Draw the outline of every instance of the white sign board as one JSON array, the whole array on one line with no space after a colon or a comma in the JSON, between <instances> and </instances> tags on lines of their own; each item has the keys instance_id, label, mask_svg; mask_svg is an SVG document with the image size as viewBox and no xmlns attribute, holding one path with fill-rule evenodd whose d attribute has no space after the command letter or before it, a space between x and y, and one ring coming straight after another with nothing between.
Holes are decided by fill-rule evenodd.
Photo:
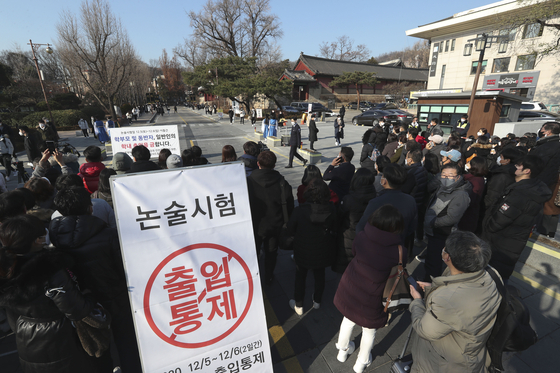
<instances>
[{"instance_id":1,"label":"white sign board","mask_svg":"<svg viewBox=\"0 0 560 373\"><path fill-rule=\"evenodd\" d=\"M179 141L178 129L177 125L166 125L162 126L136 127L131 127L111 128L110 133L113 154L120 152L124 152L131 156L132 148L138 145L143 145L150 150L151 158L157 158L161 149L167 148L174 154L180 155L181 151Z\"/></svg>"},{"instance_id":2,"label":"white sign board","mask_svg":"<svg viewBox=\"0 0 560 373\"><path fill-rule=\"evenodd\" d=\"M111 186L135 324L144 373L181 372L226 372L273 373L272 364L255 248L244 166L241 162L118 176L111 178Z\"/></svg>"},{"instance_id":3,"label":"white sign board","mask_svg":"<svg viewBox=\"0 0 560 373\"><path fill-rule=\"evenodd\" d=\"M262 109L256 109L257 118L263 118L263 114Z\"/></svg>"}]
</instances>

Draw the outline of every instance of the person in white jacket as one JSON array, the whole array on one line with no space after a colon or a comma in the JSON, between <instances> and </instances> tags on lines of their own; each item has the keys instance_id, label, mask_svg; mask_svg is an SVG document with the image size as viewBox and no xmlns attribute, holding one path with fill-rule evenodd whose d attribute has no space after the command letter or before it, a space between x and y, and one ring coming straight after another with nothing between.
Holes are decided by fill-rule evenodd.
<instances>
[{"instance_id":1,"label":"person in white jacket","mask_svg":"<svg viewBox=\"0 0 560 373\"><path fill-rule=\"evenodd\" d=\"M82 118L80 118L79 122L78 120L78 125L82 131L85 138L89 137L88 130L88 125L87 121Z\"/></svg>"},{"instance_id":2,"label":"person in white jacket","mask_svg":"<svg viewBox=\"0 0 560 373\"><path fill-rule=\"evenodd\" d=\"M11 172L15 170L11 167L11 161L14 148L12 143L9 138L0 135L0 151L2 158L2 163L6 170L6 181L9 181Z\"/></svg>"}]
</instances>

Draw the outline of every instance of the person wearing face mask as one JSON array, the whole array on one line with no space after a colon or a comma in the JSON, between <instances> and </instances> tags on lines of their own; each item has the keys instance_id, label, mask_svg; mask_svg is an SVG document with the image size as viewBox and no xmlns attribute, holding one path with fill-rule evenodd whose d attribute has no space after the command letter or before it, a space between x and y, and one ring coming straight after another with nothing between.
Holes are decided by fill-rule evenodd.
<instances>
[{"instance_id":1,"label":"person wearing face mask","mask_svg":"<svg viewBox=\"0 0 560 373\"><path fill-rule=\"evenodd\" d=\"M460 119L455 125L452 130L453 133L453 131L457 133L460 137L466 137L468 131L470 127L470 124L468 120L468 116L465 114L463 114Z\"/></svg>"},{"instance_id":2,"label":"person wearing face mask","mask_svg":"<svg viewBox=\"0 0 560 373\"><path fill-rule=\"evenodd\" d=\"M548 186L551 191L557 191L560 183L559 173L560 163L560 124L556 122L549 122L544 124L541 130L543 136L536 142L535 146L530 150L529 154L538 156L545 162L544 169L538 177L542 181ZM539 233L554 237L557 228L559 217L559 211L558 207L554 205L555 192L550 200L546 202L542 219L538 219L537 230Z\"/></svg>"},{"instance_id":3,"label":"person wearing face mask","mask_svg":"<svg viewBox=\"0 0 560 373\"><path fill-rule=\"evenodd\" d=\"M42 154L39 150L39 140L37 135L35 132L31 132L27 126L19 126L19 135L24 137L24 147L27 154L29 164L34 161L33 160L37 158L41 158Z\"/></svg>"},{"instance_id":4,"label":"person wearing face mask","mask_svg":"<svg viewBox=\"0 0 560 373\"><path fill-rule=\"evenodd\" d=\"M43 142L50 141L57 141L57 137L56 134L51 126L47 125L44 120L39 120L38 128L42 138Z\"/></svg>"},{"instance_id":5,"label":"person wearing face mask","mask_svg":"<svg viewBox=\"0 0 560 373\"><path fill-rule=\"evenodd\" d=\"M483 223L487 218L489 211L498 199L502 196L503 192L507 187L515 182L515 164L524 156L518 149L512 148L507 148L502 151L496 160L496 162L489 166L489 171L486 184L485 193L483 199L484 218Z\"/></svg>"},{"instance_id":6,"label":"person wearing face mask","mask_svg":"<svg viewBox=\"0 0 560 373\"><path fill-rule=\"evenodd\" d=\"M413 128L420 129L420 126L418 122L418 118L416 117L414 117L412 122L409 124L409 128Z\"/></svg>"},{"instance_id":7,"label":"person wearing face mask","mask_svg":"<svg viewBox=\"0 0 560 373\"><path fill-rule=\"evenodd\" d=\"M513 272L516 263L526 245L538 216L541 212L544 204L552 195L550 189L537 177L543 172L545 163L540 157L529 154L522 159L516 166L515 177L515 182L507 187L501 196L491 208L489 215L483 225L483 237L490 245L492 249L492 257L490 263L500 274L503 279L507 281Z\"/></svg>"},{"instance_id":8,"label":"person wearing face mask","mask_svg":"<svg viewBox=\"0 0 560 373\"><path fill-rule=\"evenodd\" d=\"M431 278L440 276L442 272L442 264L440 254L445 245L445 241L451 233L454 226L459 222L470 203L469 193L472 188L471 184L465 181L462 175L461 169L454 161L443 165L441 172L437 177L440 186L430 200L425 216L424 227L424 231L428 238L425 262L425 266L426 274L424 280L431 283Z\"/></svg>"},{"instance_id":9,"label":"person wearing face mask","mask_svg":"<svg viewBox=\"0 0 560 373\"><path fill-rule=\"evenodd\" d=\"M443 136L443 131L439 125L439 119L437 118L433 118L428 126L427 131L428 136L438 135Z\"/></svg>"}]
</instances>

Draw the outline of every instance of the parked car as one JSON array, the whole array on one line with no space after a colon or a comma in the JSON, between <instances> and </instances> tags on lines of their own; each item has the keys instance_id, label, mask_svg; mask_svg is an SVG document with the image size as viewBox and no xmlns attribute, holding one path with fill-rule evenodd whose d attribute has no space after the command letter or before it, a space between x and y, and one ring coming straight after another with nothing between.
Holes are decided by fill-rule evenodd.
<instances>
[{"instance_id":1,"label":"parked car","mask_svg":"<svg viewBox=\"0 0 560 373\"><path fill-rule=\"evenodd\" d=\"M307 112L308 108L308 103L306 102L293 102L289 105L292 107L300 111L301 112Z\"/></svg>"},{"instance_id":2,"label":"parked car","mask_svg":"<svg viewBox=\"0 0 560 373\"><path fill-rule=\"evenodd\" d=\"M521 110L533 111L548 110L546 106L541 102L522 102L520 109Z\"/></svg>"},{"instance_id":3,"label":"parked car","mask_svg":"<svg viewBox=\"0 0 560 373\"><path fill-rule=\"evenodd\" d=\"M384 118L388 123L395 124L399 124L399 121L397 115L386 111L378 110L369 110L352 118L352 123L355 125L364 125L373 126L379 124L379 119Z\"/></svg>"},{"instance_id":4,"label":"parked car","mask_svg":"<svg viewBox=\"0 0 560 373\"><path fill-rule=\"evenodd\" d=\"M360 101L360 110L365 111L365 110L369 110L372 106L373 105L371 102L365 101ZM346 106L350 109L356 110L357 108L357 102L351 102Z\"/></svg>"},{"instance_id":5,"label":"parked car","mask_svg":"<svg viewBox=\"0 0 560 373\"><path fill-rule=\"evenodd\" d=\"M406 111L398 109L386 109L385 111L396 114L398 118L398 119L401 123L402 124L408 125L408 124L412 123L414 117L415 116L410 113Z\"/></svg>"},{"instance_id":6,"label":"parked car","mask_svg":"<svg viewBox=\"0 0 560 373\"><path fill-rule=\"evenodd\" d=\"M292 114L298 114L302 112L299 108L296 108L292 106L282 106L281 111L285 113Z\"/></svg>"},{"instance_id":7,"label":"parked car","mask_svg":"<svg viewBox=\"0 0 560 373\"><path fill-rule=\"evenodd\" d=\"M391 103L383 102L385 103L377 103L372 106L371 109L376 110L398 109L399 109L398 105Z\"/></svg>"},{"instance_id":8,"label":"parked car","mask_svg":"<svg viewBox=\"0 0 560 373\"><path fill-rule=\"evenodd\" d=\"M560 114L554 113L544 110L534 111L536 110L521 110L519 113L518 121L544 120L556 121L560 121Z\"/></svg>"}]
</instances>

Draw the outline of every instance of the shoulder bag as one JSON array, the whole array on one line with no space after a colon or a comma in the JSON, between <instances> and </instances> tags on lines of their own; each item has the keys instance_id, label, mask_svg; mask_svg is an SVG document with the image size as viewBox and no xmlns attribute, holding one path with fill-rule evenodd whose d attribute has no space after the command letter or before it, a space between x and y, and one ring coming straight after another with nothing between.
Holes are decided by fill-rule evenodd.
<instances>
[{"instance_id":1,"label":"shoulder bag","mask_svg":"<svg viewBox=\"0 0 560 373\"><path fill-rule=\"evenodd\" d=\"M407 309L412 301L412 295L411 297L409 286L405 279L409 276L403 265L403 250L401 245L398 246L399 254L399 263L391 269L391 271L386 283L383 293L382 303L384 306L384 312L391 313L403 309Z\"/></svg>"}]
</instances>

